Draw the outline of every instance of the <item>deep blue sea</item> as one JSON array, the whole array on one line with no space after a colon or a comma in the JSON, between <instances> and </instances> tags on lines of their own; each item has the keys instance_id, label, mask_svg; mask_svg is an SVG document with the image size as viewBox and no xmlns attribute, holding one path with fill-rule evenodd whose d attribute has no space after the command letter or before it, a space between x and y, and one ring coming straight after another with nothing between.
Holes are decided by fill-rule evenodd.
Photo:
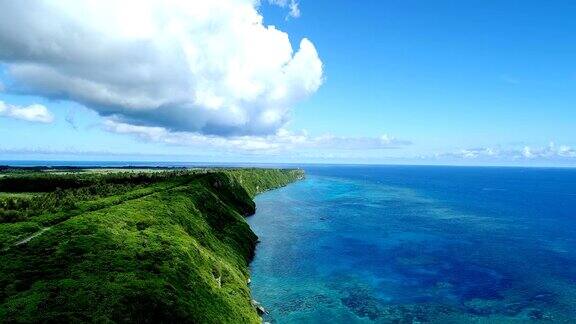
<instances>
[{"instance_id":1,"label":"deep blue sea","mask_svg":"<svg viewBox=\"0 0 576 324\"><path fill-rule=\"evenodd\" d=\"M383 166L377 167L355 166L308 166L306 179L281 189L265 193L257 197L257 213L247 220L260 239L251 268L253 296L270 312L264 319L272 323L413 323L424 322L447 323L495 323L541 321L576 322L576 169L439 167Z\"/></svg>"}]
</instances>

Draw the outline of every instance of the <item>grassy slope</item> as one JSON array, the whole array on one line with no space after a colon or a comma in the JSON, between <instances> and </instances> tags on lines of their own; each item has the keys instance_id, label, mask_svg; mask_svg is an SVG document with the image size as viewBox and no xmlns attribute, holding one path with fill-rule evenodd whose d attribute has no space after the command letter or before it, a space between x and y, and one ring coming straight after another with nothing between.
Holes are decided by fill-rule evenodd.
<instances>
[{"instance_id":1,"label":"grassy slope","mask_svg":"<svg viewBox=\"0 0 576 324\"><path fill-rule=\"evenodd\" d=\"M197 175L184 182L169 180L154 184L155 190L143 196L136 195L134 199L118 199L117 203L103 203L102 208L80 213L54 225L50 229L26 244L11 247L0 255L0 318L3 322L74 321L92 321L230 323L257 323L261 321L250 303L250 294L247 284L247 263L251 257L257 238L242 217L254 213L253 196L259 192L284 185L301 177L302 173L286 170L263 170L247 169Z\"/></svg>"}]
</instances>

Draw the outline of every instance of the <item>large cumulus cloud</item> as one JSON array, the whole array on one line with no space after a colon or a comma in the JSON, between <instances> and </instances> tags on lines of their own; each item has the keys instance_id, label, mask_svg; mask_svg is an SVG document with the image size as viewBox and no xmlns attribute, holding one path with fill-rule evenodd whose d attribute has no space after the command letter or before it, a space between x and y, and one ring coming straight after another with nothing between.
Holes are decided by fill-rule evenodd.
<instances>
[{"instance_id":1,"label":"large cumulus cloud","mask_svg":"<svg viewBox=\"0 0 576 324\"><path fill-rule=\"evenodd\" d=\"M294 105L314 93L322 83L323 67L313 43L306 39L301 40L297 49L293 49L287 34L271 26L266 26L257 8L259 0L215 0L205 1L183 0L36 0L16 1L0 0L0 61L6 65L9 81L7 85L8 91L28 93L79 102L116 121L136 126L159 127L176 132L193 132L208 135L233 136L253 136L273 134L285 124Z\"/></svg>"}]
</instances>

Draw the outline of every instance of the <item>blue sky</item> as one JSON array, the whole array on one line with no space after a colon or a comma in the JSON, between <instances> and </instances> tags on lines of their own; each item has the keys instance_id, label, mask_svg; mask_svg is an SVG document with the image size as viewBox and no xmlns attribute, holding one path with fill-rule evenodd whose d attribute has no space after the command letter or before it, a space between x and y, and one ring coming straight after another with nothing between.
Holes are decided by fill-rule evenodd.
<instances>
[{"instance_id":1,"label":"blue sky","mask_svg":"<svg viewBox=\"0 0 576 324\"><path fill-rule=\"evenodd\" d=\"M0 119L0 159L61 159L214 161L384 163L512 165L576 165L576 44L573 40L576 29L576 4L572 1L437 1L413 0L344 2L336 1L301 0L298 4L300 17L289 16L289 1L276 1L276 6L263 2L257 9L262 16L264 26L273 25L287 34L295 52L303 37L311 41L323 66L320 86L293 90L298 100L287 99L289 107L282 111L283 120L269 124L243 124L242 128L219 128L209 127L189 129L173 128L174 121L160 114L142 117L121 113L112 126L105 121L111 116L102 106L94 107L92 101L76 99L73 93L61 96L33 84L34 79L14 78L10 68L19 61L5 52L0 77L4 90L0 95L0 101L13 107L41 104L54 116L53 122L37 122L15 118L6 112ZM184 132L209 137L188 145L189 137ZM314 82L304 70L298 76L299 83ZM248 140L258 142L247 149L240 148ZM286 136L301 138L285 146ZM277 130L290 133L278 139ZM315 63L313 54L308 63Z\"/></svg>"}]
</instances>

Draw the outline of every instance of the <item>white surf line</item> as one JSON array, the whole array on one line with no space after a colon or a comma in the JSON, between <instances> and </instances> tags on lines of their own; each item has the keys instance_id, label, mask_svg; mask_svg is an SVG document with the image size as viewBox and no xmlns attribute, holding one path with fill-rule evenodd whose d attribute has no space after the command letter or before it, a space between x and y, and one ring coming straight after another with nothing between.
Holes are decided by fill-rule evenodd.
<instances>
[{"instance_id":1,"label":"white surf line","mask_svg":"<svg viewBox=\"0 0 576 324\"><path fill-rule=\"evenodd\" d=\"M42 234L46 231L50 229L50 227L47 227L43 228L39 231L28 237L22 240L15 243L14 246L17 246L22 245L27 243L36 237L40 236Z\"/></svg>"}]
</instances>

